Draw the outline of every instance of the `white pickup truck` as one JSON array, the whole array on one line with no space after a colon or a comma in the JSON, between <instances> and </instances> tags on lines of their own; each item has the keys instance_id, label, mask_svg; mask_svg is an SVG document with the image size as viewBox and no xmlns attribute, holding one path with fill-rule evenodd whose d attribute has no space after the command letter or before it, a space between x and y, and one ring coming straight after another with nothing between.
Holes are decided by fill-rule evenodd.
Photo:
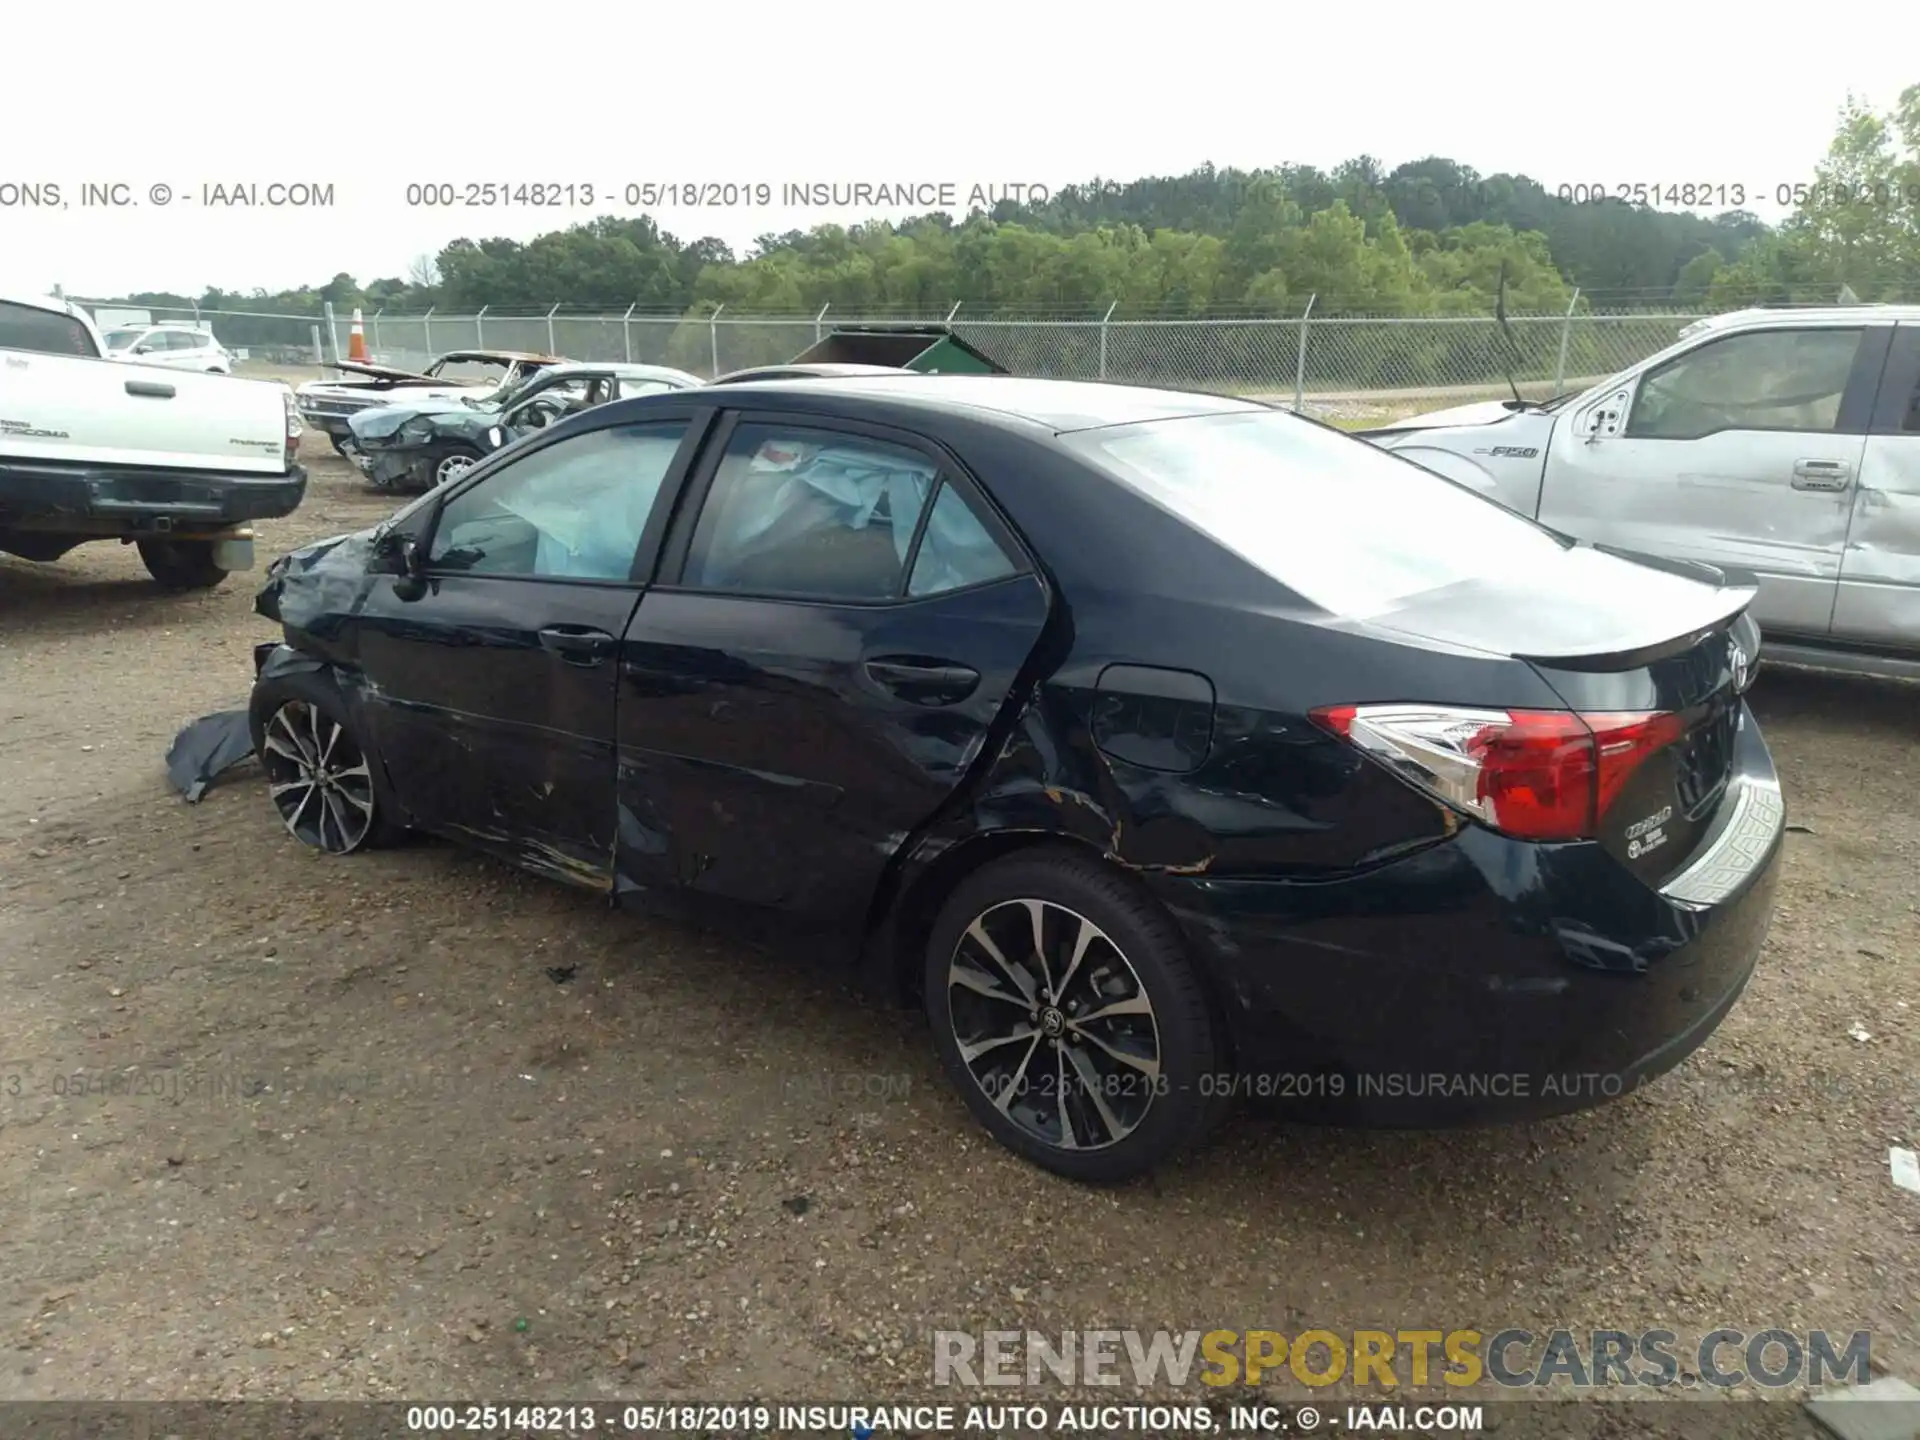
<instances>
[{"instance_id":1,"label":"white pickup truck","mask_svg":"<svg viewBox=\"0 0 1920 1440\"><path fill-rule=\"evenodd\" d=\"M1503 400L1415 416L1362 435L1580 541L1708 567L1758 587L1751 612L1765 633L1764 654L1780 663L1920 679L1920 306L1751 309L1712 317L1681 330L1676 343L1584 392L1539 404Z\"/></svg>"},{"instance_id":2,"label":"white pickup truck","mask_svg":"<svg viewBox=\"0 0 1920 1440\"><path fill-rule=\"evenodd\" d=\"M52 562L86 541L109 540L135 544L149 573L167 589L204 589L253 564L252 521L291 514L305 496L306 472L295 459L301 429L291 390L284 384L109 361L99 331L87 313L60 299L0 292L0 550L30 561Z\"/></svg>"}]
</instances>

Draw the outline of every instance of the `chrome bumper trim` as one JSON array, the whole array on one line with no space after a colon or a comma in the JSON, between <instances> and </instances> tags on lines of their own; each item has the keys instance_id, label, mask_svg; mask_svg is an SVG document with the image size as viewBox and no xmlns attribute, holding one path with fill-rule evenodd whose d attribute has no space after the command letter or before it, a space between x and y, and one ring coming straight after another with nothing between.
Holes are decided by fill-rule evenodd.
<instances>
[{"instance_id":1,"label":"chrome bumper trim","mask_svg":"<svg viewBox=\"0 0 1920 1440\"><path fill-rule=\"evenodd\" d=\"M1739 789L1732 797L1732 812L1717 836L1693 863L1661 887L1660 892L1667 899L1691 909L1706 909L1725 900L1742 886L1758 867L1763 864L1785 825L1784 797L1777 782L1743 779L1735 782Z\"/></svg>"}]
</instances>

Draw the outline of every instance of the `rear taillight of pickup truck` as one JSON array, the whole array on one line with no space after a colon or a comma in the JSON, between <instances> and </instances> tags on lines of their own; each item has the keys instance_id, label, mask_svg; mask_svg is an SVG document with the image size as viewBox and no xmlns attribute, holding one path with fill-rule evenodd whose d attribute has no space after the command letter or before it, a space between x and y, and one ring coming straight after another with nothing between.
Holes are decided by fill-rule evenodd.
<instances>
[{"instance_id":1,"label":"rear taillight of pickup truck","mask_svg":"<svg viewBox=\"0 0 1920 1440\"><path fill-rule=\"evenodd\" d=\"M293 391L289 388L283 392L285 411L285 443L284 458L287 469L291 470L296 462L302 430L302 424Z\"/></svg>"}]
</instances>

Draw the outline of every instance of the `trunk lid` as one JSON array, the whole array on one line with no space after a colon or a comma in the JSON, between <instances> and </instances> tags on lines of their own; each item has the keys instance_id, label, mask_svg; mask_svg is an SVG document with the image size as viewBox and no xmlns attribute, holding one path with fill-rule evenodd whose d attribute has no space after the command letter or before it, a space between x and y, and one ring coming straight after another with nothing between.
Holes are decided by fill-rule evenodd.
<instances>
[{"instance_id":1,"label":"trunk lid","mask_svg":"<svg viewBox=\"0 0 1920 1440\"><path fill-rule=\"evenodd\" d=\"M1621 779L1604 787L1595 839L1650 886L1661 884L1689 860L1717 817L1733 772L1734 740L1744 712L1742 697L1757 663L1760 631L1746 611L1755 593L1751 587L1698 580L1579 545L1568 549L1559 575L1495 574L1413 597L1391 613L1369 618L1368 627L1463 651L1502 654L1524 663L1595 729L1603 758L1610 749L1607 725L1634 739Z\"/></svg>"},{"instance_id":2,"label":"trunk lid","mask_svg":"<svg viewBox=\"0 0 1920 1440\"><path fill-rule=\"evenodd\" d=\"M1733 778L1736 736L1747 719L1742 695L1752 675L1758 648L1758 629L1744 611L1651 655L1619 657L1617 668L1567 667L1533 661L1535 670L1576 710L1650 712L1669 717L1663 743L1640 758L1599 815L1596 839L1615 858L1650 885L1659 886L1682 868L1712 829Z\"/></svg>"}]
</instances>

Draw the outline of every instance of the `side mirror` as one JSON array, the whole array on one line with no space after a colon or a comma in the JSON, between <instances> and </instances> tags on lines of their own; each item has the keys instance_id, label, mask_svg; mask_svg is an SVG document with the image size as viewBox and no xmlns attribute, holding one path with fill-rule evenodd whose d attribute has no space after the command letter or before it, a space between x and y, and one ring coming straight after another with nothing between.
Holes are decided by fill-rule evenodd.
<instances>
[{"instance_id":1,"label":"side mirror","mask_svg":"<svg viewBox=\"0 0 1920 1440\"><path fill-rule=\"evenodd\" d=\"M424 558L414 537L410 534L388 530L375 539L373 550L376 573L416 578L424 569Z\"/></svg>"},{"instance_id":2,"label":"side mirror","mask_svg":"<svg viewBox=\"0 0 1920 1440\"><path fill-rule=\"evenodd\" d=\"M396 537L392 545L396 578L393 587L395 597L403 601L418 600L427 593L428 585L424 575L425 555L415 538L409 535Z\"/></svg>"},{"instance_id":3,"label":"side mirror","mask_svg":"<svg viewBox=\"0 0 1920 1440\"><path fill-rule=\"evenodd\" d=\"M1590 445L1621 432L1631 395L1630 390L1621 390L1596 403L1580 417L1579 426L1583 439Z\"/></svg>"},{"instance_id":4,"label":"side mirror","mask_svg":"<svg viewBox=\"0 0 1920 1440\"><path fill-rule=\"evenodd\" d=\"M134 347L133 353L137 355L142 355L152 353L155 347L147 343L141 343Z\"/></svg>"}]
</instances>

